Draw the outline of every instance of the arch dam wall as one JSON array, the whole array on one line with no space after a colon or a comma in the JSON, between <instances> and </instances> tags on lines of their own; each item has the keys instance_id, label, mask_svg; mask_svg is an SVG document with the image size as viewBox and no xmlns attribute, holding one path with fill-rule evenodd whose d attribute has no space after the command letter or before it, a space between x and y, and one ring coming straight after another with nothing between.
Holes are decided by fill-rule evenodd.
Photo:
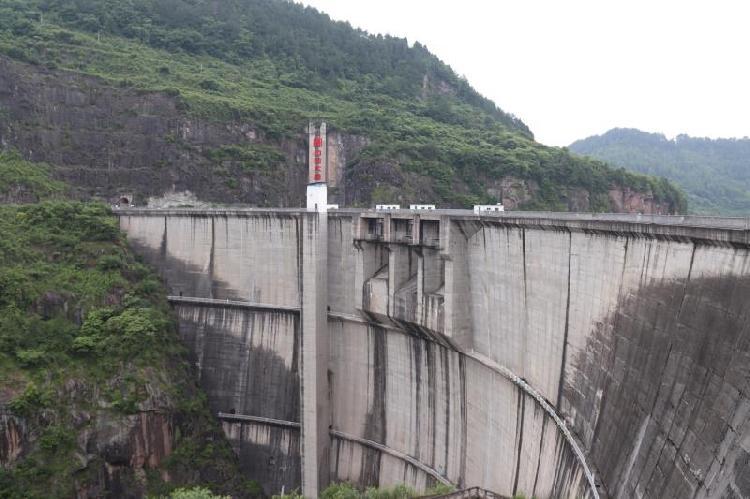
<instances>
[{"instance_id":1,"label":"arch dam wall","mask_svg":"<svg viewBox=\"0 0 750 499\"><path fill-rule=\"evenodd\" d=\"M190 350L202 384L249 477L259 478L269 494L300 487L311 498L329 481L347 480L366 486L406 482L420 489L440 481L463 487L478 486L501 494L543 497L750 497L750 232L747 219L503 213L479 217L463 211L409 212L335 211L324 215L292 210L185 210L121 210L120 223L134 247L163 274L178 318L181 336Z\"/></svg>"}]
</instances>

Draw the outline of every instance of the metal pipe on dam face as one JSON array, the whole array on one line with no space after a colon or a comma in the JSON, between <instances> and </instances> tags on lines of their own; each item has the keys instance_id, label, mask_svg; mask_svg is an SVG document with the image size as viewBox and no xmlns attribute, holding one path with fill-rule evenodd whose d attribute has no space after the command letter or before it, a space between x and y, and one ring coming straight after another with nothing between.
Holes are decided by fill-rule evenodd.
<instances>
[{"instance_id":1,"label":"metal pipe on dam face","mask_svg":"<svg viewBox=\"0 0 750 499\"><path fill-rule=\"evenodd\" d=\"M330 481L349 481L363 486L403 483L422 489L441 481L461 488L477 486L500 494L545 497L750 497L750 232L747 219L536 213L505 213L479 216L459 211L381 213L367 210L340 210L321 215L297 210L122 210L117 213L131 244L164 278L201 383L249 478L259 479L268 494L300 487L311 498Z\"/></svg>"}]
</instances>

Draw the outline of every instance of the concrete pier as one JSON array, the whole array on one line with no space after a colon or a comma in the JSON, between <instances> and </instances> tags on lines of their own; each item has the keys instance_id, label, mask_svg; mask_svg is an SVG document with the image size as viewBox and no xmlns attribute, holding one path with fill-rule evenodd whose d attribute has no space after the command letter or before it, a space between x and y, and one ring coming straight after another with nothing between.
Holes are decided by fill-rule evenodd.
<instances>
[{"instance_id":1,"label":"concrete pier","mask_svg":"<svg viewBox=\"0 0 750 499\"><path fill-rule=\"evenodd\" d=\"M364 486L406 483L421 490L441 481L461 488L478 487L499 494L544 497L750 497L750 279L750 223L748 219L508 212L477 215L466 211L399 211L341 210L325 215L298 210L121 210L120 224L134 247L164 275L180 324L180 333L192 355L208 397L249 478L260 479L268 495L300 487L311 498L329 482L347 480Z\"/></svg>"},{"instance_id":2,"label":"concrete pier","mask_svg":"<svg viewBox=\"0 0 750 499\"><path fill-rule=\"evenodd\" d=\"M329 349L327 319L327 261L328 225L326 212L311 212L302 215L301 249L302 253L300 273L302 277L302 373L301 388L302 418L302 491L305 497L314 498L329 482L329 469L331 410L328 385L328 353Z\"/></svg>"}]
</instances>

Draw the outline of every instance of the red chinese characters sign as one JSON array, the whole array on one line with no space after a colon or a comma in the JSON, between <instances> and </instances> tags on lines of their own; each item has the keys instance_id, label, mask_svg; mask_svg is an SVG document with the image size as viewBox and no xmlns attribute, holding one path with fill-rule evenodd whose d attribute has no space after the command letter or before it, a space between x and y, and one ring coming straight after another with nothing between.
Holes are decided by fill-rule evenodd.
<instances>
[{"instance_id":1,"label":"red chinese characters sign","mask_svg":"<svg viewBox=\"0 0 750 499\"><path fill-rule=\"evenodd\" d=\"M309 129L310 148L309 149L309 183L326 182L326 125L324 122L320 123L315 123L311 122Z\"/></svg>"}]
</instances>

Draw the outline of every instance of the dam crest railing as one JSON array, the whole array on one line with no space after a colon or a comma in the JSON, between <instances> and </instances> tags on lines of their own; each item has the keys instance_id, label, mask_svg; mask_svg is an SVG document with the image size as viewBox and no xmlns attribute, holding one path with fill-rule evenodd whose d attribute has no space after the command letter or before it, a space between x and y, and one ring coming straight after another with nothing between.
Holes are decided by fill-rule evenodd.
<instances>
[{"instance_id":1,"label":"dam crest railing","mask_svg":"<svg viewBox=\"0 0 750 499\"><path fill-rule=\"evenodd\" d=\"M415 210L390 210L386 212L381 210L349 208L328 211L331 216L360 214L365 215L384 215L399 216L418 215L424 220L436 219L442 216L451 216L463 218L497 220L512 219L543 219L582 222L586 221L599 222L615 222L724 229L737 230L750 230L750 217L725 217L701 215L673 215L618 213L564 212L524 211L486 212L477 214L467 209L438 209L429 211ZM150 216L194 215L211 215L222 216L274 213L293 215L308 213L305 208L276 208L232 207L198 208L187 207L185 208L125 208L112 210L116 215L123 216L133 215Z\"/></svg>"}]
</instances>

